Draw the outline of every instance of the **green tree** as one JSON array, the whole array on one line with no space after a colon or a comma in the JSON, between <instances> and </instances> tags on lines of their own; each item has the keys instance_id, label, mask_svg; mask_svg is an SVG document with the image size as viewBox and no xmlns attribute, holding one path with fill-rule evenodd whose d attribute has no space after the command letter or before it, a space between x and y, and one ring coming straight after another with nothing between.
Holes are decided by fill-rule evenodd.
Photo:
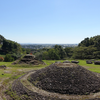
<instances>
[{"instance_id":1,"label":"green tree","mask_svg":"<svg viewBox=\"0 0 100 100\"><path fill-rule=\"evenodd\" d=\"M54 47L55 51L57 51L60 58L60 59L64 59L62 58L66 57L66 53L63 48L59 45L55 45Z\"/></svg>"},{"instance_id":2,"label":"green tree","mask_svg":"<svg viewBox=\"0 0 100 100\"><path fill-rule=\"evenodd\" d=\"M71 56L75 59L91 59L95 58L93 51L94 53L96 50L96 48L92 46L88 46L90 47L78 47L74 48L73 56Z\"/></svg>"},{"instance_id":3,"label":"green tree","mask_svg":"<svg viewBox=\"0 0 100 100\"><path fill-rule=\"evenodd\" d=\"M82 42L81 40L81 44L80 42L78 46L83 46L88 47L89 45L89 38L85 38Z\"/></svg>"},{"instance_id":4,"label":"green tree","mask_svg":"<svg viewBox=\"0 0 100 100\"><path fill-rule=\"evenodd\" d=\"M60 59L59 52L59 51L52 48L53 49L49 49L48 54L50 59L53 60L59 60Z\"/></svg>"},{"instance_id":5,"label":"green tree","mask_svg":"<svg viewBox=\"0 0 100 100\"><path fill-rule=\"evenodd\" d=\"M49 60L50 59L49 56L48 52L47 51L43 52L43 54L42 59L45 60Z\"/></svg>"},{"instance_id":6,"label":"green tree","mask_svg":"<svg viewBox=\"0 0 100 100\"><path fill-rule=\"evenodd\" d=\"M5 58L4 59L5 62L10 62L14 61L14 57L13 59L10 54L6 54Z\"/></svg>"},{"instance_id":7,"label":"green tree","mask_svg":"<svg viewBox=\"0 0 100 100\"><path fill-rule=\"evenodd\" d=\"M21 53L22 51L21 45L16 42L9 40L4 39L6 40L3 41L2 50L5 50L10 53Z\"/></svg>"},{"instance_id":8,"label":"green tree","mask_svg":"<svg viewBox=\"0 0 100 100\"><path fill-rule=\"evenodd\" d=\"M73 48L71 47L67 47L65 48L66 56L70 58L72 56L73 52Z\"/></svg>"}]
</instances>

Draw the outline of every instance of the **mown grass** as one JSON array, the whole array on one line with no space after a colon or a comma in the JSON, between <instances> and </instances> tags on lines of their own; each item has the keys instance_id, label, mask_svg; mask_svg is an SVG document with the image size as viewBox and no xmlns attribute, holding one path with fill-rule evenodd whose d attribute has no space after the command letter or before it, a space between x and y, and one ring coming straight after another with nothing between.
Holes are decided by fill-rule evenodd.
<instances>
[{"instance_id":1,"label":"mown grass","mask_svg":"<svg viewBox=\"0 0 100 100\"><path fill-rule=\"evenodd\" d=\"M79 61L79 65L80 65L86 68L91 71L95 72L100 73L100 65L95 65L94 63L92 64L88 64L87 65L86 60L77 60Z\"/></svg>"},{"instance_id":2,"label":"mown grass","mask_svg":"<svg viewBox=\"0 0 100 100\"><path fill-rule=\"evenodd\" d=\"M58 61L62 62L66 60L42 60L47 64L45 65L35 65L29 64L31 65L27 64L21 64L11 65L12 62L0 62L0 65L5 65L11 69L6 69L8 70L12 70L13 72L17 72L18 68L20 70L25 70L23 69L27 70L36 69L40 69L50 65L51 64L56 62L54 61ZM90 70L95 72L99 72L100 74L100 65L90 64L86 64L86 60L77 60L79 61L79 65L84 67ZM1 73L5 70L2 69L0 69L0 73ZM72 61L71 59L70 61Z\"/></svg>"},{"instance_id":3,"label":"mown grass","mask_svg":"<svg viewBox=\"0 0 100 100\"><path fill-rule=\"evenodd\" d=\"M18 65L20 64L12 65L10 64L13 62L0 62L0 65L6 65L7 67L7 69L3 70L5 69L0 69L0 79L3 78L10 78L11 76L20 72L24 72L29 71L35 69L33 70L37 70L45 67L50 65L51 64L56 62L54 61L58 61L62 62L66 60L42 60L47 64L45 65L33 65L29 64L31 65L26 64L22 64ZM84 67L91 71L95 72L100 73L100 65L88 64L86 64L86 60L77 60L79 61L79 65ZM70 61L72 61L71 59Z\"/></svg>"},{"instance_id":4,"label":"mown grass","mask_svg":"<svg viewBox=\"0 0 100 100\"><path fill-rule=\"evenodd\" d=\"M3 65L10 66L12 62L0 62L0 66Z\"/></svg>"},{"instance_id":5,"label":"mown grass","mask_svg":"<svg viewBox=\"0 0 100 100\"><path fill-rule=\"evenodd\" d=\"M79 61L79 65L84 67L89 70L95 72L100 73L100 65L95 65L94 63L92 64L88 64L87 65L86 60L77 60ZM62 62L66 60L44 60L44 62L48 65L54 63L56 61L61 61ZM71 61L73 60L68 60Z\"/></svg>"},{"instance_id":6,"label":"mown grass","mask_svg":"<svg viewBox=\"0 0 100 100\"><path fill-rule=\"evenodd\" d=\"M57 61L58 61L62 62L66 60L42 60L48 65L49 65L56 62Z\"/></svg>"}]
</instances>

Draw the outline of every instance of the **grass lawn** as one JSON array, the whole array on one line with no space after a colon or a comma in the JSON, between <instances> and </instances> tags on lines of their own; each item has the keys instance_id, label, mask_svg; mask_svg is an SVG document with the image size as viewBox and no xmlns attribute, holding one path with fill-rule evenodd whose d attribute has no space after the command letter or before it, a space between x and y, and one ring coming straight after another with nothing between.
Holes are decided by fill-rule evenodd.
<instances>
[{"instance_id":1,"label":"grass lawn","mask_svg":"<svg viewBox=\"0 0 100 100\"><path fill-rule=\"evenodd\" d=\"M95 72L100 73L100 65L90 64L88 64L87 65L86 60L77 60L79 61L79 65L84 67L89 70ZM62 62L66 60L44 60L44 62L48 65L49 65L55 62L56 61L61 61ZM71 61L73 60L68 60Z\"/></svg>"},{"instance_id":2,"label":"grass lawn","mask_svg":"<svg viewBox=\"0 0 100 100\"><path fill-rule=\"evenodd\" d=\"M0 66L3 65L10 66L12 62L0 62Z\"/></svg>"},{"instance_id":3,"label":"grass lawn","mask_svg":"<svg viewBox=\"0 0 100 100\"><path fill-rule=\"evenodd\" d=\"M95 72L100 73L100 65L95 65L94 63L92 64L86 64L86 60L79 60L79 65L80 65L86 68L91 71Z\"/></svg>"},{"instance_id":4,"label":"grass lawn","mask_svg":"<svg viewBox=\"0 0 100 100\"><path fill-rule=\"evenodd\" d=\"M50 65L51 64L56 62L54 61L58 61L62 62L66 60L42 60L47 64L45 65L34 65L36 66L30 65L26 65L28 64L22 65L17 65L19 64L15 65L11 65L12 62L0 62L0 65L6 65L7 67L7 69L3 70L5 69L0 69L0 81L5 78L5 79L8 78L15 76L19 76L23 74L27 71L34 70L32 69L37 70L43 68ZM79 65L84 67L89 70L95 72L100 73L100 65L88 64L86 64L86 60L77 60L79 61Z\"/></svg>"}]
</instances>

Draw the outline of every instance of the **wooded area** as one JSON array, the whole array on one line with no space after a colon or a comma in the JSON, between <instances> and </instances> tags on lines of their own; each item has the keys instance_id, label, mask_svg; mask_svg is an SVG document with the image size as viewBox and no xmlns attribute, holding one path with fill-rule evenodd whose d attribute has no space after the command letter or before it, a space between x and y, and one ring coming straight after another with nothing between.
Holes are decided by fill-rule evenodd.
<instances>
[{"instance_id":1,"label":"wooded area","mask_svg":"<svg viewBox=\"0 0 100 100\"><path fill-rule=\"evenodd\" d=\"M9 40L5 39L1 34L0 36L0 54L2 54L7 55L4 57L6 57L5 59L9 58L11 60L4 60L7 61L11 61L15 60L19 58L24 54L29 54L31 53L36 56L37 59L42 60L53 60L68 59L100 59L100 35L95 36L90 38L86 38L79 43L77 47L68 47L64 48L60 45L56 45L52 48L48 48L36 49L22 48L21 45L14 41Z\"/></svg>"}]
</instances>

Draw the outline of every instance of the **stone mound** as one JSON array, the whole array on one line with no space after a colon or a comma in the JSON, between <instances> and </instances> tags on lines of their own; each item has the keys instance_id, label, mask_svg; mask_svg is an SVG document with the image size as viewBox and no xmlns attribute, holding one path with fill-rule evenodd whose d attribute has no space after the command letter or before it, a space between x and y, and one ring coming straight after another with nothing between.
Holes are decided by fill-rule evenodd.
<instances>
[{"instance_id":1,"label":"stone mound","mask_svg":"<svg viewBox=\"0 0 100 100\"><path fill-rule=\"evenodd\" d=\"M100 91L100 78L98 77L92 72L76 64L72 63L55 63L43 69L41 69L37 71L33 74L32 73L28 79L31 83L37 87L50 92L54 92L63 94L67 94L72 95L70 94L85 95L92 93L95 93Z\"/></svg>"},{"instance_id":2,"label":"stone mound","mask_svg":"<svg viewBox=\"0 0 100 100\"><path fill-rule=\"evenodd\" d=\"M36 59L34 55L28 54L26 55L25 55L22 59L14 61L12 64L33 64L33 65L46 64L42 61L40 61Z\"/></svg>"},{"instance_id":3,"label":"stone mound","mask_svg":"<svg viewBox=\"0 0 100 100\"><path fill-rule=\"evenodd\" d=\"M71 61L71 63L75 63L78 64L80 62L78 61Z\"/></svg>"}]
</instances>

